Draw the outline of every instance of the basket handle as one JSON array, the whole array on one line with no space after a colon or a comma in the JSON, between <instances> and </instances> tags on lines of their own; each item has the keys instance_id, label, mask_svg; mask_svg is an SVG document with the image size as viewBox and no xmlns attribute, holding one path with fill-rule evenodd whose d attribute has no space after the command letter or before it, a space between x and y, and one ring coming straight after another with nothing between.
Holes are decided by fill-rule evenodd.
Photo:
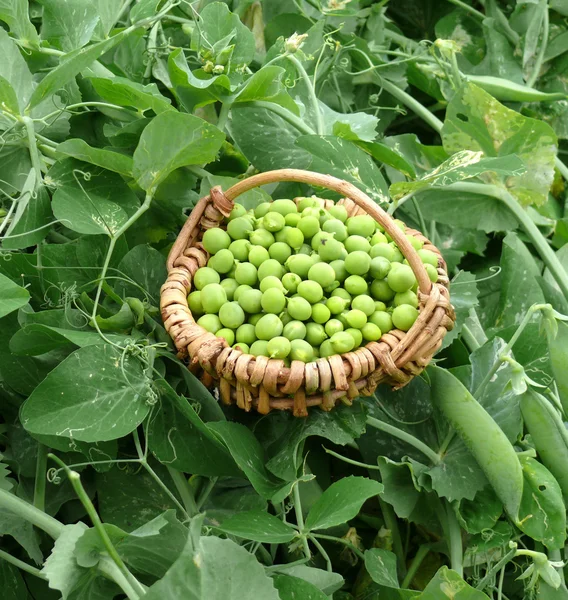
<instances>
[{"instance_id":1,"label":"basket handle","mask_svg":"<svg viewBox=\"0 0 568 600\"><path fill-rule=\"evenodd\" d=\"M243 193L260 186L283 181L294 181L327 188L349 198L379 223L396 243L412 269L417 279L420 291L429 296L432 285L426 270L419 256L402 231L398 228L389 215L363 192L351 183L329 175L297 169L281 169L261 173L242 180L225 191L224 195L230 200L234 200Z\"/></svg>"}]
</instances>

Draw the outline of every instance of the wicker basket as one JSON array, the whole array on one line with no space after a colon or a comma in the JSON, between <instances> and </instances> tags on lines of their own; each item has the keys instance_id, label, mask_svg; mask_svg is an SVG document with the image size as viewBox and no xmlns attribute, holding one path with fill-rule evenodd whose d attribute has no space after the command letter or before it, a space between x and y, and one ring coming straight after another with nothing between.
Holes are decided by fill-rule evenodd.
<instances>
[{"instance_id":1,"label":"wicker basket","mask_svg":"<svg viewBox=\"0 0 568 600\"><path fill-rule=\"evenodd\" d=\"M421 372L441 345L443 337L454 326L455 314L449 300L448 281L445 263L439 251L420 232L407 228L406 233L424 242L424 247L438 254L438 283L432 284L417 253L392 218L364 193L350 183L331 176L296 169L285 169L262 173L241 181L224 192L218 187L212 189L210 195L200 200L194 208L172 248L167 261L168 277L161 291L161 310L164 323L182 358L189 357L189 367L209 388L217 383L222 403L234 404L247 411L254 409L265 415L272 409L291 410L296 417L308 416L307 407L318 406L324 410L331 410L339 400L349 405L358 395L371 395L381 381L399 389ZM372 342L349 353L322 358L310 363L295 361L287 368L282 360L253 356L229 347L225 340L208 332L196 323L188 307L187 296L191 288L192 277L198 268L205 266L209 257L200 240L205 230L221 226L224 217L230 214L235 199L245 192L262 185L284 181L296 181L330 189L346 197L338 202L345 207L349 215L368 214L381 224L398 246L413 270L418 281L419 317L409 331L391 330L377 342ZM331 206L334 202L322 200L322 206Z\"/></svg>"}]
</instances>

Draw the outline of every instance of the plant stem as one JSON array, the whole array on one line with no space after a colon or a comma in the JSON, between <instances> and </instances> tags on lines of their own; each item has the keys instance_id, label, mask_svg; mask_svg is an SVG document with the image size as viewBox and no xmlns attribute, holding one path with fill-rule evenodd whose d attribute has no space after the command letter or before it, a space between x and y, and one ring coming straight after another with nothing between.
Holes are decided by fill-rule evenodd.
<instances>
[{"instance_id":1,"label":"plant stem","mask_svg":"<svg viewBox=\"0 0 568 600\"><path fill-rule=\"evenodd\" d=\"M42 117L38 120L44 121L50 118L58 115L65 111L69 111L73 110L77 108L93 106L94 107L102 107L115 110L123 110L133 115L136 113L130 109L126 107L109 103L93 101L87 102L82 102L70 105L63 107L59 110L54 111ZM49 138L43 138L44 141Z\"/></svg>"},{"instance_id":2,"label":"plant stem","mask_svg":"<svg viewBox=\"0 0 568 600\"><path fill-rule=\"evenodd\" d=\"M405 562L405 554L396 516L391 505L386 502L379 497L379 504L386 526L391 533L393 546L394 551L397 557L397 561L399 573L403 573L406 567Z\"/></svg>"},{"instance_id":3,"label":"plant stem","mask_svg":"<svg viewBox=\"0 0 568 600\"><path fill-rule=\"evenodd\" d=\"M299 530L303 545L306 558L311 558L311 553L306 535L305 536L304 527L305 527L304 522L303 516L300 496L299 489L299 482L295 482L293 490L294 502L294 508L296 516L297 524Z\"/></svg>"},{"instance_id":4,"label":"plant stem","mask_svg":"<svg viewBox=\"0 0 568 600\"><path fill-rule=\"evenodd\" d=\"M364 554L350 542L344 538L340 538L333 536L322 534L318 534L312 533L309 538L318 538L327 540L339 543L348 547L362 560L364 560Z\"/></svg>"},{"instance_id":5,"label":"plant stem","mask_svg":"<svg viewBox=\"0 0 568 600\"><path fill-rule=\"evenodd\" d=\"M449 502L445 500L446 508L446 521L449 539L448 543L450 554L450 560L451 568L463 578L463 550L461 529L454 510Z\"/></svg>"},{"instance_id":6,"label":"plant stem","mask_svg":"<svg viewBox=\"0 0 568 600\"><path fill-rule=\"evenodd\" d=\"M118 567L110 558L104 556L101 557L97 566L100 572L109 579L117 584L122 590L129 600L139 600L146 593L144 589L142 596L137 593L131 584Z\"/></svg>"},{"instance_id":7,"label":"plant stem","mask_svg":"<svg viewBox=\"0 0 568 600\"><path fill-rule=\"evenodd\" d=\"M379 420L373 417L367 417L366 423L409 444L427 456L433 464L438 464L441 460L438 454L423 442L412 435L396 427Z\"/></svg>"},{"instance_id":8,"label":"plant stem","mask_svg":"<svg viewBox=\"0 0 568 600\"><path fill-rule=\"evenodd\" d=\"M191 488L184 474L172 467L168 466L168 470L185 507L186 512L190 518L194 517L199 511Z\"/></svg>"},{"instance_id":9,"label":"plant stem","mask_svg":"<svg viewBox=\"0 0 568 600\"><path fill-rule=\"evenodd\" d=\"M33 504L38 510L45 511L45 496L47 477L47 461L48 449L44 444L38 443L35 479Z\"/></svg>"},{"instance_id":10,"label":"plant stem","mask_svg":"<svg viewBox=\"0 0 568 600\"><path fill-rule=\"evenodd\" d=\"M476 17L478 20L482 21L487 17L485 15L471 6L460 0L447 0L451 3L472 15Z\"/></svg>"},{"instance_id":11,"label":"plant stem","mask_svg":"<svg viewBox=\"0 0 568 600\"><path fill-rule=\"evenodd\" d=\"M568 181L568 168L557 156L555 160L555 165L556 169L560 172L563 178L567 181Z\"/></svg>"},{"instance_id":12,"label":"plant stem","mask_svg":"<svg viewBox=\"0 0 568 600\"><path fill-rule=\"evenodd\" d=\"M199 497L196 503L198 511L202 508L205 503L218 480L218 477L210 477L205 487Z\"/></svg>"},{"instance_id":13,"label":"plant stem","mask_svg":"<svg viewBox=\"0 0 568 600\"><path fill-rule=\"evenodd\" d=\"M537 79L538 79L545 55L548 42L549 30L549 15L548 4L546 4L544 12L543 21L541 41L538 53L536 57L532 73L526 82L526 86L533 87Z\"/></svg>"},{"instance_id":14,"label":"plant stem","mask_svg":"<svg viewBox=\"0 0 568 600\"><path fill-rule=\"evenodd\" d=\"M329 556L322 545L320 543L315 537L314 535L309 534L308 537L316 547L326 562L326 567L328 572L333 572L333 566Z\"/></svg>"},{"instance_id":15,"label":"plant stem","mask_svg":"<svg viewBox=\"0 0 568 600\"><path fill-rule=\"evenodd\" d=\"M320 108L319 103L314 86L303 66L293 53L286 56L294 65L300 76L303 79L308 91L310 99L316 120L316 131L318 135L323 135L325 130L324 129L323 117Z\"/></svg>"},{"instance_id":16,"label":"plant stem","mask_svg":"<svg viewBox=\"0 0 568 600\"><path fill-rule=\"evenodd\" d=\"M222 131L224 131L232 105L232 102L225 102L222 103L218 118L217 127Z\"/></svg>"},{"instance_id":17,"label":"plant stem","mask_svg":"<svg viewBox=\"0 0 568 600\"><path fill-rule=\"evenodd\" d=\"M565 297L568 299L568 275L554 252L551 248L542 234L525 210L521 207L513 196L506 190L493 185L462 182L449 185L443 189L447 190L460 191L490 196L494 197L502 201L518 220L528 236L543 261L550 271Z\"/></svg>"},{"instance_id":18,"label":"plant stem","mask_svg":"<svg viewBox=\"0 0 568 600\"><path fill-rule=\"evenodd\" d=\"M463 340L468 347L470 351L474 351L481 347L474 335L472 331L465 325L466 324L462 325L462 329L461 333Z\"/></svg>"},{"instance_id":19,"label":"plant stem","mask_svg":"<svg viewBox=\"0 0 568 600\"><path fill-rule=\"evenodd\" d=\"M64 469L71 484L77 496L83 505L108 554L126 580L139 595L145 595L145 590L138 580L132 575L119 555L110 538L91 500L85 490L82 484L79 473L70 469L67 465L56 456L52 454L47 455Z\"/></svg>"},{"instance_id":20,"label":"plant stem","mask_svg":"<svg viewBox=\"0 0 568 600\"><path fill-rule=\"evenodd\" d=\"M21 499L5 490L0 488L0 507L8 510L31 523L35 526L44 531L53 539L57 539L63 531L64 525L57 520L38 509L31 504Z\"/></svg>"},{"instance_id":21,"label":"plant stem","mask_svg":"<svg viewBox=\"0 0 568 600\"><path fill-rule=\"evenodd\" d=\"M407 93L394 84L375 73L375 76L378 80L380 86L415 113L431 126L434 130L440 133L444 123L434 115L424 106Z\"/></svg>"},{"instance_id":22,"label":"plant stem","mask_svg":"<svg viewBox=\"0 0 568 600\"><path fill-rule=\"evenodd\" d=\"M46 579L43 573L38 569L2 550L0 550L0 558L20 569L30 574L42 579Z\"/></svg>"},{"instance_id":23,"label":"plant stem","mask_svg":"<svg viewBox=\"0 0 568 600\"><path fill-rule=\"evenodd\" d=\"M27 135L29 151L31 162L35 172L36 182L35 187L37 188L41 184L42 180L41 157L37 145L33 121L30 117L24 116L21 119L25 127Z\"/></svg>"},{"instance_id":24,"label":"plant stem","mask_svg":"<svg viewBox=\"0 0 568 600\"><path fill-rule=\"evenodd\" d=\"M430 548L428 544L422 544L418 549L416 554L413 559L403 580L401 584L401 588L404 589L409 587L417 572L424 559L430 551Z\"/></svg>"},{"instance_id":25,"label":"plant stem","mask_svg":"<svg viewBox=\"0 0 568 600\"><path fill-rule=\"evenodd\" d=\"M323 446L324 451L334 457L344 462L352 465L370 470L379 470L379 465L373 465L364 463L345 457L340 454L333 451Z\"/></svg>"},{"instance_id":26,"label":"plant stem","mask_svg":"<svg viewBox=\"0 0 568 600\"><path fill-rule=\"evenodd\" d=\"M295 127L304 134L315 135L315 131L305 123L301 119L285 108L273 102L259 101L240 102L238 106L248 106L262 108L269 110L273 112Z\"/></svg>"},{"instance_id":27,"label":"plant stem","mask_svg":"<svg viewBox=\"0 0 568 600\"><path fill-rule=\"evenodd\" d=\"M496 563L487 571L485 575L478 583L475 587L479 590L483 590L483 589L491 580L495 573L496 573L507 564L510 560L516 556L518 552L516 543L514 547L502 557L502 559Z\"/></svg>"}]
</instances>

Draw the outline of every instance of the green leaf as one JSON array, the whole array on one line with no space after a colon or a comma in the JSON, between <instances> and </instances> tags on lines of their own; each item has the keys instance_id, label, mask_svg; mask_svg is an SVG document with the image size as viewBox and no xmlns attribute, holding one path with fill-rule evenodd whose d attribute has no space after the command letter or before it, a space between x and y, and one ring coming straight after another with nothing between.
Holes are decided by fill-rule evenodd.
<instances>
[{"instance_id":1,"label":"green leaf","mask_svg":"<svg viewBox=\"0 0 568 600\"><path fill-rule=\"evenodd\" d=\"M417 477L414 471L413 463L407 462L395 462L384 456L378 456L377 460L381 475L381 480L384 486L384 490L381 494L382 499L392 505L398 517L413 520L411 516L419 501L421 493L421 489L417 482Z\"/></svg>"},{"instance_id":2,"label":"green leaf","mask_svg":"<svg viewBox=\"0 0 568 600\"><path fill-rule=\"evenodd\" d=\"M19 112L23 115L23 110L32 94L33 86L32 76L28 67L17 46L4 29L0 28L0 54L3 58L0 62L0 75L10 84L16 95L19 107Z\"/></svg>"},{"instance_id":3,"label":"green leaf","mask_svg":"<svg viewBox=\"0 0 568 600\"><path fill-rule=\"evenodd\" d=\"M31 433L62 436L88 442L104 441L120 438L134 430L148 414L150 407L146 400L148 384L140 362L135 358L123 355L109 344L102 346L88 346L77 350L52 371L30 396L22 408L21 419L24 426Z\"/></svg>"},{"instance_id":4,"label":"green leaf","mask_svg":"<svg viewBox=\"0 0 568 600\"><path fill-rule=\"evenodd\" d=\"M35 44L39 43L39 38L36 30L29 18L29 4L28 0L0 0L0 19L6 23L13 34L22 40Z\"/></svg>"},{"instance_id":5,"label":"green leaf","mask_svg":"<svg viewBox=\"0 0 568 600\"><path fill-rule=\"evenodd\" d=\"M515 233L509 233L503 241L503 246L501 258L501 268L499 305L495 324L498 329L512 325L518 325L524 317L528 309L535 303L544 303L544 296L540 286L536 279L541 273L541 269L537 264L535 259L525 245ZM522 282L522 294L519 293L519 282Z\"/></svg>"},{"instance_id":6,"label":"green leaf","mask_svg":"<svg viewBox=\"0 0 568 600\"><path fill-rule=\"evenodd\" d=\"M483 407L473 397L460 381L449 372L437 367L432 367L428 370L432 385L432 397L435 403L461 438L478 463L511 517L515 519L518 513L522 492L522 470L514 449L502 430Z\"/></svg>"},{"instance_id":7,"label":"green leaf","mask_svg":"<svg viewBox=\"0 0 568 600\"><path fill-rule=\"evenodd\" d=\"M37 564L41 564L43 560L42 553L39 545L40 539L32 524L27 520L18 514L2 507L0 511L0 536L11 536L26 552L29 557Z\"/></svg>"},{"instance_id":8,"label":"green leaf","mask_svg":"<svg viewBox=\"0 0 568 600\"><path fill-rule=\"evenodd\" d=\"M293 576L282 574L278 574L273 577L274 584L278 592L280 600L294 600L298 599L307 600L325 600L329 597L322 592L315 586L304 580Z\"/></svg>"},{"instance_id":9,"label":"green leaf","mask_svg":"<svg viewBox=\"0 0 568 600\"><path fill-rule=\"evenodd\" d=\"M43 40L49 41L53 45L67 52L80 48L89 42L98 23L99 17L95 3L87 2L83 0L40 0L43 7L41 35Z\"/></svg>"},{"instance_id":10,"label":"green leaf","mask_svg":"<svg viewBox=\"0 0 568 600\"><path fill-rule=\"evenodd\" d=\"M462 499L457 510L457 516L461 525L467 532L472 534L481 533L494 527L502 515L503 511L503 506L493 490L490 486L487 486L478 492L473 500Z\"/></svg>"},{"instance_id":11,"label":"green leaf","mask_svg":"<svg viewBox=\"0 0 568 600\"><path fill-rule=\"evenodd\" d=\"M159 0L140 0L132 9L130 12L130 19L132 23L135 23L142 20L153 16L156 14Z\"/></svg>"},{"instance_id":12,"label":"green leaf","mask_svg":"<svg viewBox=\"0 0 568 600\"><path fill-rule=\"evenodd\" d=\"M443 566L438 571L428 584L420 596L420 600L489 600L488 596L482 592L473 588L463 580L458 573Z\"/></svg>"},{"instance_id":13,"label":"green leaf","mask_svg":"<svg viewBox=\"0 0 568 600\"><path fill-rule=\"evenodd\" d=\"M516 525L527 535L533 539L541 542L550 550L563 548L566 538L566 509L562 495L562 491L557 481L548 469L535 459L527 456L519 457L523 470L524 483L522 500Z\"/></svg>"},{"instance_id":14,"label":"green leaf","mask_svg":"<svg viewBox=\"0 0 568 600\"><path fill-rule=\"evenodd\" d=\"M34 170L31 185L36 189L27 193L23 191L18 201L18 206L15 217L10 225L2 242L2 247L7 250L22 249L38 244L47 236L49 229L46 225L53 220L50 197L46 188L42 186L35 188L35 172Z\"/></svg>"},{"instance_id":15,"label":"green leaf","mask_svg":"<svg viewBox=\"0 0 568 600\"><path fill-rule=\"evenodd\" d=\"M234 70L249 64L253 60L255 51L255 41L253 33L242 23L237 15L230 12L226 4L221 2L214 2L205 6L200 15L200 27L196 28L191 40L191 49L197 51L204 59L209 60L216 64L225 64L222 59L224 50L230 45L234 46L230 58L229 69Z\"/></svg>"},{"instance_id":16,"label":"green leaf","mask_svg":"<svg viewBox=\"0 0 568 600\"><path fill-rule=\"evenodd\" d=\"M408 193L417 191L429 186L445 186L489 172L495 173L502 176L517 176L527 172L524 164L517 156L513 155L494 158L484 158L481 151L473 151L465 150L456 153L432 171L424 175L421 179L411 182L397 182L392 184L389 190L393 200L398 200Z\"/></svg>"},{"instance_id":17,"label":"green leaf","mask_svg":"<svg viewBox=\"0 0 568 600\"><path fill-rule=\"evenodd\" d=\"M366 500L381 493L385 487L380 483L368 478L351 476L343 478L329 486L311 508L308 514L305 525L307 530L325 529L345 523L356 516Z\"/></svg>"},{"instance_id":18,"label":"green leaf","mask_svg":"<svg viewBox=\"0 0 568 600\"><path fill-rule=\"evenodd\" d=\"M220 422L208 423L207 425L223 442L227 447L233 458L239 467L244 473L258 493L266 499L272 498L283 487L284 482L278 480L267 471L264 462L264 453L262 447L252 432L243 425L233 422Z\"/></svg>"},{"instance_id":19,"label":"green leaf","mask_svg":"<svg viewBox=\"0 0 568 600\"><path fill-rule=\"evenodd\" d=\"M4 596L4 600L28 600L29 596L26 584L19 570L14 566L4 560L0 560L0 587L3 591Z\"/></svg>"},{"instance_id":20,"label":"green leaf","mask_svg":"<svg viewBox=\"0 0 568 600\"><path fill-rule=\"evenodd\" d=\"M451 153L463 150L482 151L486 157L503 157L515 153L526 166L526 173L520 176L512 175L506 178L506 188L524 205L539 205L545 202L553 179L557 142L556 136L550 126L540 121L526 117L503 106L489 94L473 84L467 84L457 93L449 104L442 134L445 151Z\"/></svg>"},{"instance_id":21,"label":"green leaf","mask_svg":"<svg viewBox=\"0 0 568 600\"><path fill-rule=\"evenodd\" d=\"M9 81L2 76L0 76L0 104L6 109L13 114L19 114L20 109L18 99L14 90Z\"/></svg>"},{"instance_id":22,"label":"green leaf","mask_svg":"<svg viewBox=\"0 0 568 600\"><path fill-rule=\"evenodd\" d=\"M179 98L180 103L188 112L192 112L197 108L219 101L225 101L231 94L231 80L225 75L211 76L200 71L192 72L189 68L182 49L176 49L168 56L168 71L175 95Z\"/></svg>"},{"instance_id":23,"label":"green leaf","mask_svg":"<svg viewBox=\"0 0 568 600\"><path fill-rule=\"evenodd\" d=\"M70 52L60 64L48 73L35 89L29 100L28 110L39 104L45 99L49 97L71 80L78 74L87 68L102 55L113 48L128 37L134 31L127 29L116 34L112 37L102 41Z\"/></svg>"},{"instance_id":24,"label":"green leaf","mask_svg":"<svg viewBox=\"0 0 568 600\"><path fill-rule=\"evenodd\" d=\"M466 271L459 271L457 276L451 281L451 301L456 313L456 322L453 330L446 335L443 342L443 347L447 347L458 337L469 314L471 309L478 305L478 299L479 291L475 282L476 278L473 274Z\"/></svg>"},{"instance_id":25,"label":"green leaf","mask_svg":"<svg viewBox=\"0 0 568 600\"><path fill-rule=\"evenodd\" d=\"M127 186L119 175L95 166L91 166L73 159L66 159L56 163L49 171L48 176L53 182L56 188L52 201L53 214L68 227L79 233L95 235L103 233L111 237L121 228L138 208L139 202L133 191Z\"/></svg>"},{"instance_id":26,"label":"green leaf","mask_svg":"<svg viewBox=\"0 0 568 600\"><path fill-rule=\"evenodd\" d=\"M94 77L89 79L96 91L102 98L108 102L121 106L133 107L143 112L148 110L152 110L157 114L173 109L169 100L160 93L156 84L152 83L145 86L122 77L114 77L104 78Z\"/></svg>"},{"instance_id":27,"label":"green leaf","mask_svg":"<svg viewBox=\"0 0 568 600\"><path fill-rule=\"evenodd\" d=\"M71 345L82 347L106 343L97 331L81 331L48 326L38 323L28 325L17 331L10 341L10 351L17 355L37 356L55 349ZM115 343L125 342L128 338L122 335L108 334L106 338Z\"/></svg>"},{"instance_id":28,"label":"green leaf","mask_svg":"<svg viewBox=\"0 0 568 600\"><path fill-rule=\"evenodd\" d=\"M98 148L94 148L81 139L77 138L73 139L68 139L57 145L56 152L60 155L77 159L126 176L131 175L133 162L131 157L117 152Z\"/></svg>"},{"instance_id":29,"label":"green leaf","mask_svg":"<svg viewBox=\"0 0 568 600\"><path fill-rule=\"evenodd\" d=\"M160 289L167 277L167 273L164 255L147 244L141 244L131 249L122 259L117 267L121 274L133 282L118 280L115 285L115 291L123 297L136 297L142 300L148 299L154 305L159 305Z\"/></svg>"},{"instance_id":30,"label":"green leaf","mask_svg":"<svg viewBox=\"0 0 568 600\"><path fill-rule=\"evenodd\" d=\"M161 400L160 407L149 428L150 449L156 458L170 467L197 475L216 476L238 475L239 471L225 448L203 422L190 402L185 398L178 396L169 384L162 378L153 382Z\"/></svg>"},{"instance_id":31,"label":"green leaf","mask_svg":"<svg viewBox=\"0 0 568 600\"><path fill-rule=\"evenodd\" d=\"M387 587L394 588L400 588L397 575L397 559L394 553L383 549L375 548L365 551L365 568L371 577L375 582Z\"/></svg>"},{"instance_id":32,"label":"green leaf","mask_svg":"<svg viewBox=\"0 0 568 600\"><path fill-rule=\"evenodd\" d=\"M344 580L341 574L303 565L293 566L285 565L285 573L291 576L305 580L313 585L330 597L343 586Z\"/></svg>"},{"instance_id":33,"label":"green leaf","mask_svg":"<svg viewBox=\"0 0 568 600\"><path fill-rule=\"evenodd\" d=\"M259 100L265 100L275 102L284 106L296 113L299 112L297 106L287 92L282 80L286 72L282 67L273 65L262 68L251 76L242 87L235 98L234 102L245 102Z\"/></svg>"},{"instance_id":34,"label":"green leaf","mask_svg":"<svg viewBox=\"0 0 568 600\"><path fill-rule=\"evenodd\" d=\"M353 141L372 142L377 136L376 129L380 120L377 117L363 112L349 113L339 113L331 109L326 105L320 102L319 106L324 120L325 133L329 135L333 135Z\"/></svg>"},{"instance_id":35,"label":"green leaf","mask_svg":"<svg viewBox=\"0 0 568 600\"><path fill-rule=\"evenodd\" d=\"M273 441L269 448L271 457L266 465L269 470L277 476L287 481L291 481L296 478L298 469L302 463L302 455L303 443L309 436L316 436L327 439L338 445L345 445L353 442L365 429L366 411L364 405L358 401L351 406L339 406L331 412L319 411L314 411L305 419L299 419L286 414L278 417L280 422L287 424L282 429L278 438ZM272 420L275 425L276 418Z\"/></svg>"},{"instance_id":36,"label":"green leaf","mask_svg":"<svg viewBox=\"0 0 568 600\"><path fill-rule=\"evenodd\" d=\"M237 598L241 600L279 600L279 596L270 578L265 574L263 566L257 562L256 558L244 548L227 539L211 536L200 538L195 544L190 538L181 556L161 580L152 585L145 596L145 600L161 600L165 598L169 600L225 600L229 598Z\"/></svg>"},{"instance_id":37,"label":"green leaf","mask_svg":"<svg viewBox=\"0 0 568 600\"><path fill-rule=\"evenodd\" d=\"M286 543L291 541L295 537L296 533L294 529L289 525L284 523L276 517L264 511L250 511L238 513L232 516L222 522L218 529L228 534L247 539L263 543Z\"/></svg>"},{"instance_id":38,"label":"green leaf","mask_svg":"<svg viewBox=\"0 0 568 600\"><path fill-rule=\"evenodd\" d=\"M104 522L112 523L123 530L129 532L133 532L137 529L145 527L150 519L155 519L174 506L171 498L149 473L138 464L134 464L119 468L115 465L109 471L96 474L96 486L99 514ZM167 468L149 456L148 463L155 473L170 490L174 497L178 497L169 474ZM177 540L177 532L172 541Z\"/></svg>"},{"instance_id":39,"label":"green leaf","mask_svg":"<svg viewBox=\"0 0 568 600\"><path fill-rule=\"evenodd\" d=\"M478 229L487 233L498 231L507 231L516 229L518 225L516 218L504 204L495 198L478 194L448 191L443 190L422 190L418 199L421 211L431 219L448 225L468 229Z\"/></svg>"},{"instance_id":40,"label":"green leaf","mask_svg":"<svg viewBox=\"0 0 568 600\"><path fill-rule=\"evenodd\" d=\"M386 144L377 142L370 143L366 142L359 142L358 145L365 150L376 160L395 169L404 175L412 179L416 178L416 173L412 164L401 154L387 146Z\"/></svg>"},{"instance_id":41,"label":"green leaf","mask_svg":"<svg viewBox=\"0 0 568 600\"><path fill-rule=\"evenodd\" d=\"M144 130L134 154L134 165L133 174L141 187L147 191L153 189L167 177L174 170L183 166L208 163L214 160L224 140L224 134L214 126L199 118L192 115L169 111L156 116Z\"/></svg>"},{"instance_id":42,"label":"green leaf","mask_svg":"<svg viewBox=\"0 0 568 600\"><path fill-rule=\"evenodd\" d=\"M18 285L4 275L0 274L0 318L1 318L18 309L25 305L29 302L30 296L29 292L24 288Z\"/></svg>"}]
</instances>

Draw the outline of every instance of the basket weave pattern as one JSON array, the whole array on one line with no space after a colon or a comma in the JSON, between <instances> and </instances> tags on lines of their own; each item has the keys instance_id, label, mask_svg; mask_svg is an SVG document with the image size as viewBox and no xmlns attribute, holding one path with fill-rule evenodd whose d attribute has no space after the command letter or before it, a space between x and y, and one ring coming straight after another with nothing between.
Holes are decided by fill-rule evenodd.
<instances>
[{"instance_id":1,"label":"basket weave pattern","mask_svg":"<svg viewBox=\"0 0 568 600\"><path fill-rule=\"evenodd\" d=\"M266 414L272 409L292 410L295 416L308 416L307 408L314 405L330 411L339 400L349 405L358 395L371 395L379 383L386 383L396 388L402 387L423 370L442 343L443 336L454 327L455 314L449 300L449 282L444 261L439 250L418 231L407 228L405 233L424 242L424 248L438 255L438 282L431 283L418 255L391 217L357 188L346 182L333 177L299 170L285 169L260 174L244 180L223 193L220 187L213 188L209 196L202 198L194 208L171 250L167 263L168 277L161 291L161 312L165 327L172 338L181 358L189 358L189 368L209 387L217 383L222 401L226 404L236 403L242 409ZM378 342L371 342L351 352L318 359L310 364L294 360L288 369L282 360L247 354L232 348L225 341L197 325L189 309L187 298L195 271L207 264L209 255L200 241L206 229L221 227L223 219L231 213L234 199L244 192L264 184L277 181L299 181L332 189L347 197L337 202L345 207L349 215L369 214L381 224L397 244L412 268L418 280L419 317L409 331L392 330L382 336ZM321 200L321 206L327 208L335 203L329 200Z\"/></svg>"}]
</instances>

